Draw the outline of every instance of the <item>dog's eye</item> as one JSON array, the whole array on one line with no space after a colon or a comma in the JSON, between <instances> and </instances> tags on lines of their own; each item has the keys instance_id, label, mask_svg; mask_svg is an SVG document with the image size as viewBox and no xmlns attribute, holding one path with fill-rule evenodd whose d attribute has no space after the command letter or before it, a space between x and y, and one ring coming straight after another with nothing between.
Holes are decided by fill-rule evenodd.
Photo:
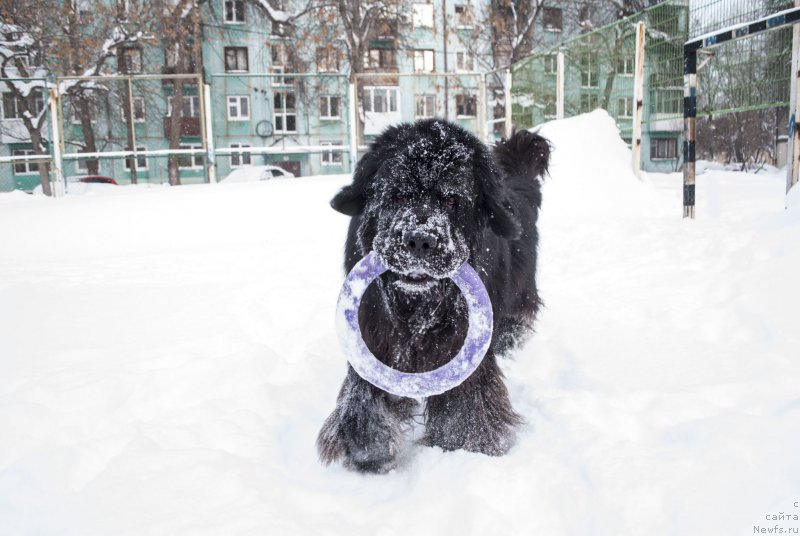
<instances>
[{"instance_id":1,"label":"dog's eye","mask_svg":"<svg viewBox=\"0 0 800 536\"><path fill-rule=\"evenodd\" d=\"M453 210L456 206L456 202L455 198L451 197L449 197L445 199L444 198L443 205L447 210Z\"/></svg>"}]
</instances>

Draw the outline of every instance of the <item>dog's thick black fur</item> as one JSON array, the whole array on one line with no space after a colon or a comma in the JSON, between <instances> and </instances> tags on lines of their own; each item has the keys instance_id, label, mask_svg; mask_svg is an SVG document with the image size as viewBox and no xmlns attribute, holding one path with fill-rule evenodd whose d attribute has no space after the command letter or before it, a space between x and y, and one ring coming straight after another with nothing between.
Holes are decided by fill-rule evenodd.
<instances>
[{"instance_id":1,"label":"dog's thick black fur","mask_svg":"<svg viewBox=\"0 0 800 536\"><path fill-rule=\"evenodd\" d=\"M502 455L514 444L515 428L522 420L513 410L496 359L530 331L540 303L535 280L538 236L536 226L541 200L540 179L547 170L551 147L540 135L523 130L498 143L492 151L466 130L445 121L433 119L388 128L376 139L355 170L352 184L343 188L331 201L333 208L352 217L345 247L345 271L349 271L368 252L376 250L390 269L365 291L359 317L365 343L381 361L401 371L418 372L433 370L451 359L460 348L467 330L467 313L464 298L448 276L466 260L475 268L486 286L494 310L494 336L489 350L478 370L460 386L426 400L424 445ZM342 460L345 466L358 471L383 473L395 467L408 446L407 434L417 401L393 396L364 381L349 367L334 410L323 426L316 443L323 463Z\"/></svg>"}]
</instances>

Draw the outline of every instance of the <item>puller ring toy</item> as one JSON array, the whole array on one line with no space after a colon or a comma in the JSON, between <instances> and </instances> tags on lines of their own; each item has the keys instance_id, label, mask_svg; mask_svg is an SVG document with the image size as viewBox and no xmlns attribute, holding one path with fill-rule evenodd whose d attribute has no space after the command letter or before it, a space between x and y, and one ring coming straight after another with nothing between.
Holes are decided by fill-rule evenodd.
<instances>
[{"instance_id":1,"label":"puller ring toy","mask_svg":"<svg viewBox=\"0 0 800 536\"><path fill-rule=\"evenodd\" d=\"M336 323L339 340L349 362L360 377L379 388L397 396L417 398L441 394L461 384L477 369L489 348L493 330L493 313L490 299L482 282L475 270L466 262L450 276L461 291L467 303L469 324L465 340L457 355L446 364L432 371L420 373L401 372L388 366L377 359L367 347L362 337L358 319L358 313L362 298L367 288L375 279L388 270L387 266L376 252L372 251L359 261L348 274L340 292L337 305Z\"/></svg>"}]
</instances>

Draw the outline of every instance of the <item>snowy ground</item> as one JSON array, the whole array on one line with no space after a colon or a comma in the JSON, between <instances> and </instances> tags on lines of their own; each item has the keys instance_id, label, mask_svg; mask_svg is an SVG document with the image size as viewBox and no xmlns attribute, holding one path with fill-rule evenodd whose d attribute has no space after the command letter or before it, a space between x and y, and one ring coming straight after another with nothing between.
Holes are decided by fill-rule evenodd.
<instances>
[{"instance_id":1,"label":"snowy ground","mask_svg":"<svg viewBox=\"0 0 800 536\"><path fill-rule=\"evenodd\" d=\"M123 190L54 200L16 194L0 194L0 532L4 535L479 535L752 535L756 526L800 531L800 521L771 519L800 510L800 330L800 203L784 211L783 176L710 171L699 177L697 221L681 220L679 175L650 175L640 184L628 170L629 155L607 115L595 113L546 125L543 132L556 146L541 219L540 286L546 303L535 338L504 365L515 406L528 420L513 451L504 458L420 448L410 465L387 476L363 476L318 465L314 444L318 428L332 407L345 367L333 330L334 305L341 280L341 252L347 219L328 208L327 201L347 178L327 177L247 184Z\"/></svg>"}]
</instances>

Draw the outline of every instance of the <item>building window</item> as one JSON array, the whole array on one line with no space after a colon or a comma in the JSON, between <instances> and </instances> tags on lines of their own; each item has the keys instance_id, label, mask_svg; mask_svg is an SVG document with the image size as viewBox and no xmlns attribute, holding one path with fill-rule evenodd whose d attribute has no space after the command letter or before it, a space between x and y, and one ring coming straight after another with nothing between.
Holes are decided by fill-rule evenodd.
<instances>
[{"instance_id":1,"label":"building window","mask_svg":"<svg viewBox=\"0 0 800 536\"><path fill-rule=\"evenodd\" d=\"M456 52L456 71L469 72L474 71L474 57L468 52Z\"/></svg>"},{"instance_id":2,"label":"building window","mask_svg":"<svg viewBox=\"0 0 800 536\"><path fill-rule=\"evenodd\" d=\"M245 23L245 0L225 0L224 4L225 18L226 23Z\"/></svg>"},{"instance_id":3,"label":"building window","mask_svg":"<svg viewBox=\"0 0 800 536\"><path fill-rule=\"evenodd\" d=\"M617 113L618 117L623 117L628 118L633 116L633 97L626 97L624 98L619 98L617 101Z\"/></svg>"},{"instance_id":4,"label":"building window","mask_svg":"<svg viewBox=\"0 0 800 536\"><path fill-rule=\"evenodd\" d=\"M25 175L38 173L39 169L39 164L25 161L18 161L13 163L14 175ZM12 149L12 156L30 156L36 154L34 150L30 149Z\"/></svg>"},{"instance_id":5,"label":"building window","mask_svg":"<svg viewBox=\"0 0 800 536\"><path fill-rule=\"evenodd\" d=\"M542 12L543 20L543 26L546 31L559 32L563 30L563 13L561 8L548 7L544 7Z\"/></svg>"},{"instance_id":6,"label":"building window","mask_svg":"<svg viewBox=\"0 0 800 536\"><path fill-rule=\"evenodd\" d=\"M395 59L395 51L391 48L370 48L365 54L365 67L372 68L393 68L396 66Z\"/></svg>"},{"instance_id":7,"label":"building window","mask_svg":"<svg viewBox=\"0 0 800 536\"><path fill-rule=\"evenodd\" d=\"M199 96L183 96L182 117L199 117ZM167 117L172 116L173 97L168 95L167 100Z\"/></svg>"},{"instance_id":8,"label":"building window","mask_svg":"<svg viewBox=\"0 0 800 536\"><path fill-rule=\"evenodd\" d=\"M137 154L135 160L135 166L137 171L142 171L147 170L147 159L145 156ZM130 171L131 167L131 163L134 159L133 156L125 159L124 166L126 170ZM147 150L145 146L137 146L136 151L139 152L143 152ZM126 151L130 150L130 146L125 148Z\"/></svg>"},{"instance_id":9,"label":"building window","mask_svg":"<svg viewBox=\"0 0 800 536\"><path fill-rule=\"evenodd\" d=\"M95 102L89 102L89 112L90 122L94 125L97 121L98 115L99 113L97 105ZM76 104L74 102L72 105L71 124L76 125L81 124L80 112Z\"/></svg>"},{"instance_id":10,"label":"building window","mask_svg":"<svg viewBox=\"0 0 800 536\"><path fill-rule=\"evenodd\" d=\"M580 106L581 112L588 112L593 110L597 108L599 103L598 95L594 93L583 93L580 97Z\"/></svg>"},{"instance_id":11,"label":"building window","mask_svg":"<svg viewBox=\"0 0 800 536\"><path fill-rule=\"evenodd\" d=\"M554 119L557 114L557 105L555 96L551 95L548 95L543 98L544 104L544 108L543 113L545 119Z\"/></svg>"},{"instance_id":12,"label":"building window","mask_svg":"<svg viewBox=\"0 0 800 536\"><path fill-rule=\"evenodd\" d=\"M316 57L317 67L319 72L338 72L340 69L340 59L338 50L325 47L319 47L316 51Z\"/></svg>"},{"instance_id":13,"label":"building window","mask_svg":"<svg viewBox=\"0 0 800 536\"><path fill-rule=\"evenodd\" d=\"M433 27L433 4L426 4L416 3L413 4L412 23L414 27L418 28L422 27L431 28Z\"/></svg>"},{"instance_id":14,"label":"building window","mask_svg":"<svg viewBox=\"0 0 800 536\"><path fill-rule=\"evenodd\" d=\"M671 88L669 89L661 89L650 91L650 113L667 114L682 114L683 98L683 88Z\"/></svg>"},{"instance_id":15,"label":"building window","mask_svg":"<svg viewBox=\"0 0 800 536\"><path fill-rule=\"evenodd\" d=\"M235 95L227 97L227 101L228 121L244 121L250 119L250 101L248 96Z\"/></svg>"},{"instance_id":16,"label":"building window","mask_svg":"<svg viewBox=\"0 0 800 536\"><path fill-rule=\"evenodd\" d=\"M652 160L663 159L675 159L678 157L677 144L677 140L673 138L658 138L656 139L651 139L650 148L650 156Z\"/></svg>"},{"instance_id":17,"label":"building window","mask_svg":"<svg viewBox=\"0 0 800 536\"><path fill-rule=\"evenodd\" d=\"M96 163L98 172L99 172L101 167L99 159L85 158L80 158L75 161L76 163L76 169L78 173L82 173L84 174L89 172L89 163ZM81 152L86 152L84 151L78 151Z\"/></svg>"},{"instance_id":18,"label":"building window","mask_svg":"<svg viewBox=\"0 0 800 536\"><path fill-rule=\"evenodd\" d=\"M343 155L341 151L329 150L322 152L321 161L323 165L332 166L341 166L343 162ZM326 146L333 146L338 145L338 141L321 141L319 145Z\"/></svg>"},{"instance_id":19,"label":"building window","mask_svg":"<svg viewBox=\"0 0 800 536\"><path fill-rule=\"evenodd\" d=\"M477 114L477 99L474 95L464 94L458 94L456 97L456 113L457 117L475 117Z\"/></svg>"},{"instance_id":20,"label":"building window","mask_svg":"<svg viewBox=\"0 0 800 536\"><path fill-rule=\"evenodd\" d=\"M290 27L288 23L278 22L273 22L271 29L271 35L277 37L285 37L289 35L289 29Z\"/></svg>"},{"instance_id":21,"label":"building window","mask_svg":"<svg viewBox=\"0 0 800 536\"><path fill-rule=\"evenodd\" d=\"M320 118L329 120L334 119L340 119L340 114L339 109L340 97L332 95L322 95L320 98Z\"/></svg>"},{"instance_id":22,"label":"building window","mask_svg":"<svg viewBox=\"0 0 800 536\"><path fill-rule=\"evenodd\" d=\"M146 121L145 106L145 99L142 97L133 97L132 102L133 106L132 113L134 119L134 123L143 123ZM123 105L121 112L121 117L123 122L127 122L126 113L125 111L129 105L126 101Z\"/></svg>"},{"instance_id":23,"label":"building window","mask_svg":"<svg viewBox=\"0 0 800 536\"><path fill-rule=\"evenodd\" d=\"M597 60L597 53L593 52L588 52L581 55L579 62L581 74L581 87L586 88L595 88L599 87L599 80Z\"/></svg>"},{"instance_id":24,"label":"building window","mask_svg":"<svg viewBox=\"0 0 800 536\"><path fill-rule=\"evenodd\" d=\"M456 23L458 27L463 28L467 28L472 26L472 20L471 13L469 5L463 4L455 4L454 7L454 11L456 15Z\"/></svg>"},{"instance_id":25,"label":"building window","mask_svg":"<svg viewBox=\"0 0 800 536\"><path fill-rule=\"evenodd\" d=\"M434 65L434 50L413 50L413 64L415 72L432 72L435 70Z\"/></svg>"},{"instance_id":26,"label":"building window","mask_svg":"<svg viewBox=\"0 0 800 536\"><path fill-rule=\"evenodd\" d=\"M178 148L182 150L196 149L201 151L193 154L184 154L178 155L178 166L182 169L197 169L203 167L203 160L202 145L193 144L195 145L182 145Z\"/></svg>"},{"instance_id":27,"label":"building window","mask_svg":"<svg viewBox=\"0 0 800 536\"><path fill-rule=\"evenodd\" d=\"M226 72L246 72L249 70L248 55L248 49L245 47L224 47L225 67Z\"/></svg>"},{"instance_id":28,"label":"building window","mask_svg":"<svg viewBox=\"0 0 800 536\"><path fill-rule=\"evenodd\" d=\"M118 67L120 72L127 74L134 74L142 72L142 49L135 47L122 47L120 53Z\"/></svg>"},{"instance_id":29,"label":"building window","mask_svg":"<svg viewBox=\"0 0 800 536\"><path fill-rule=\"evenodd\" d=\"M617 64L617 74L629 76L632 76L634 71L634 58L630 57L625 57L623 58L619 58Z\"/></svg>"},{"instance_id":30,"label":"building window","mask_svg":"<svg viewBox=\"0 0 800 536\"><path fill-rule=\"evenodd\" d=\"M239 167L245 165L251 165L251 152L231 152L231 167ZM249 144L232 143L230 146L231 149L236 149L249 148L252 146Z\"/></svg>"},{"instance_id":31,"label":"building window","mask_svg":"<svg viewBox=\"0 0 800 536\"><path fill-rule=\"evenodd\" d=\"M364 87L364 99L363 103L365 112L386 113L398 112L398 96L399 90L396 88Z\"/></svg>"},{"instance_id":32,"label":"building window","mask_svg":"<svg viewBox=\"0 0 800 536\"><path fill-rule=\"evenodd\" d=\"M280 133L292 133L296 131L295 91L276 91L274 95L274 118L275 132Z\"/></svg>"},{"instance_id":33,"label":"building window","mask_svg":"<svg viewBox=\"0 0 800 536\"><path fill-rule=\"evenodd\" d=\"M280 74L292 71L289 67L289 56L287 48L283 43L273 43L271 50L272 67L271 72L276 74ZM288 77L277 76L272 78L272 86L279 86L292 85L294 82L294 78Z\"/></svg>"},{"instance_id":34,"label":"building window","mask_svg":"<svg viewBox=\"0 0 800 536\"><path fill-rule=\"evenodd\" d=\"M32 113L38 116L44 109L44 101L43 92L40 88L36 88L26 97L19 99L12 93L2 93L2 119L17 119L22 118L23 112L27 104L27 109L32 111Z\"/></svg>"},{"instance_id":35,"label":"building window","mask_svg":"<svg viewBox=\"0 0 800 536\"><path fill-rule=\"evenodd\" d=\"M415 95L415 119L430 118L435 116L436 95L432 94L423 94L419 95Z\"/></svg>"},{"instance_id":36,"label":"building window","mask_svg":"<svg viewBox=\"0 0 800 536\"><path fill-rule=\"evenodd\" d=\"M553 75L557 74L558 66L557 54L548 54L544 56L544 73L549 75Z\"/></svg>"}]
</instances>

